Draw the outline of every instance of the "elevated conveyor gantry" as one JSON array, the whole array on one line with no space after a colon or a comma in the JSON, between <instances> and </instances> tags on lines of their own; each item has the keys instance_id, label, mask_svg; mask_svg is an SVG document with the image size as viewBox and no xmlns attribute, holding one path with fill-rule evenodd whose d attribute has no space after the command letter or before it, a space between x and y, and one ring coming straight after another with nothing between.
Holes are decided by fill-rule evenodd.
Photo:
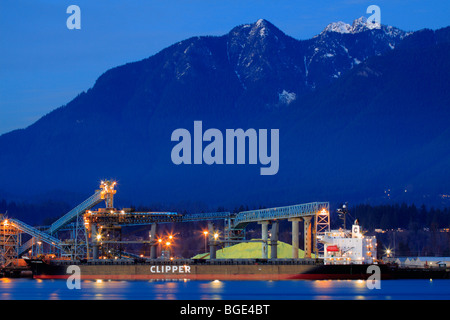
<instances>
[{"instance_id":1,"label":"elevated conveyor gantry","mask_svg":"<svg viewBox=\"0 0 450 320\"><path fill-rule=\"evenodd\" d=\"M74 220L78 216L89 210L94 207L101 202L104 201L106 202L106 209L113 208L113 197L116 192L115 187L117 182L105 180L107 181L101 181L100 190L96 190L96 192L90 197L73 209L67 213L51 225L47 231L49 234L53 234L66 225Z\"/></svg>"},{"instance_id":2,"label":"elevated conveyor gantry","mask_svg":"<svg viewBox=\"0 0 450 320\"><path fill-rule=\"evenodd\" d=\"M233 227L238 228L243 224L247 224L251 222L257 222L275 220L280 220L296 218L302 218L308 216L314 217L316 213L320 211L324 208L328 210L329 205L328 202L310 202L312 203L300 204L296 205L255 210L240 212L233 218Z\"/></svg>"},{"instance_id":3,"label":"elevated conveyor gantry","mask_svg":"<svg viewBox=\"0 0 450 320\"><path fill-rule=\"evenodd\" d=\"M43 231L37 229L23 222L16 219L9 219L9 223L14 227L24 233L31 235L32 237L40 239L40 241L44 242L50 245L62 250L63 246L60 240ZM24 252L30 248L25 246L29 243L27 242L19 248L19 254Z\"/></svg>"},{"instance_id":4,"label":"elevated conveyor gantry","mask_svg":"<svg viewBox=\"0 0 450 320\"><path fill-rule=\"evenodd\" d=\"M298 225L300 221L304 221L304 241L305 257L310 258L314 247L317 255L321 255L320 248L320 237L327 231L329 231L329 202L312 202L310 203L256 210L240 212L233 217L228 227L229 229L227 233L229 238L239 238L239 233L241 233L249 223L256 222L262 225L262 258L268 258L268 225L272 223L272 229L270 242L272 247L271 252L273 258L277 258L276 245L278 241L278 220L288 220L292 222L292 236L293 258L298 258L299 239L298 238L299 232ZM314 223L315 229L312 231L312 223Z\"/></svg>"},{"instance_id":5,"label":"elevated conveyor gantry","mask_svg":"<svg viewBox=\"0 0 450 320\"><path fill-rule=\"evenodd\" d=\"M64 245L63 242L54 236L57 232L78 218L82 217L84 213L99 204L100 202L105 201L107 206L113 206L113 197L116 192L115 187L117 182L105 180L100 183L101 190L96 190L94 194L53 223L47 230L40 230L24 223L18 220L14 219L15 223L19 226L21 231L32 236L32 238L20 246L19 251L19 255L30 249L37 239L57 248L62 250L67 251L67 246ZM79 226L75 223L75 227L84 228L84 226ZM78 229L74 231L78 233Z\"/></svg>"}]
</instances>

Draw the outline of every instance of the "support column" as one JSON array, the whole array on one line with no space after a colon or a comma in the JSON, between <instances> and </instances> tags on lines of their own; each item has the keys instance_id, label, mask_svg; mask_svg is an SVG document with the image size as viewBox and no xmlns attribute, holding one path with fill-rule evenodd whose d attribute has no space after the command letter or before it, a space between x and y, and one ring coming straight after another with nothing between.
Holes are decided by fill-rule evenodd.
<instances>
[{"instance_id":1,"label":"support column","mask_svg":"<svg viewBox=\"0 0 450 320\"><path fill-rule=\"evenodd\" d=\"M152 242L150 249L150 259L156 259L157 254L156 251L158 243L156 241L156 229L157 225L158 224L154 223L151 225L150 234L150 239Z\"/></svg>"},{"instance_id":2,"label":"support column","mask_svg":"<svg viewBox=\"0 0 450 320\"><path fill-rule=\"evenodd\" d=\"M215 232L214 223L209 221L208 222L208 242L210 250L210 259L216 259L216 242L214 238L214 234Z\"/></svg>"},{"instance_id":3,"label":"support column","mask_svg":"<svg viewBox=\"0 0 450 320\"><path fill-rule=\"evenodd\" d=\"M292 218L288 220L292 222L292 258L294 259L298 259L299 257L298 253L299 251L299 222L302 221L302 218Z\"/></svg>"},{"instance_id":4,"label":"support column","mask_svg":"<svg viewBox=\"0 0 450 320\"><path fill-rule=\"evenodd\" d=\"M278 239L279 229L279 225L278 221L274 221L273 223L272 221L271 236L271 259L277 259L277 251Z\"/></svg>"},{"instance_id":5,"label":"support column","mask_svg":"<svg viewBox=\"0 0 450 320\"><path fill-rule=\"evenodd\" d=\"M312 217L308 216L309 217L304 217L304 242L305 258L311 258L312 247L311 236L311 221Z\"/></svg>"},{"instance_id":6,"label":"support column","mask_svg":"<svg viewBox=\"0 0 450 320\"><path fill-rule=\"evenodd\" d=\"M210 259L212 260L216 259L217 243L215 239L213 240L211 240L210 245Z\"/></svg>"},{"instance_id":7,"label":"support column","mask_svg":"<svg viewBox=\"0 0 450 320\"><path fill-rule=\"evenodd\" d=\"M208 221L208 235L210 240L213 236L214 232L214 223L210 221Z\"/></svg>"},{"instance_id":8,"label":"support column","mask_svg":"<svg viewBox=\"0 0 450 320\"><path fill-rule=\"evenodd\" d=\"M35 251L36 241L35 237L32 237L31 240L32 245L31 248L31 257L34 257L35 255Z\"/></svg>"},{"instance_id":9,"label":"support column","mask_svg":"<svg viewBox=\"0 0 450 320\"><path fill-rule=\"evenodd\" d=\"M268 224L271 222L267 221L260 221L262 222L258 222L262 227L262 258L264 259L268 259Z\"/></svg>"},{"instance_id":10,"label":"support column","mask_svg":"<svg viewBox=\"0 0 450 320\"><path fill-rule=\"evenodd\" d=\"M99 257L99 243L97 237L97 226L96 224L92 224L91 228L91 232L93 241L93 259L98 259Z\"/></svg>"}]
</instances>

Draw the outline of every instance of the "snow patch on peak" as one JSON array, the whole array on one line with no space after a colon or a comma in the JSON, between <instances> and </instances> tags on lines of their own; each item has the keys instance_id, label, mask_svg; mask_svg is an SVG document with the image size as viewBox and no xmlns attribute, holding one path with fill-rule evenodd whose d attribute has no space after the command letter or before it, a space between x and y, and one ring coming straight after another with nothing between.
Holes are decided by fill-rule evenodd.
<instances>
[{"instance_id":1,"label":"snow patch on peak","mask_svg":"<svg viewBox=\"0 0 450 320\"><path fill-rule=\"evenodd\" d=\"M366 30L368 29L370 30L375 29L379 29L381 28L381 24L378 22L368 21L366 17L363 16L353 21L352 28L353 33L361 32Z\"/></svg>"},{"instance_id":2,"label":"snow patch on peak","mask_svg":"<svg viewBox=\"0 0 450 320\"><path fill-rule=\"evenodd\" d=\"M327 31L342 33L351 33L352 29L352 27L348 24L345 23L341 21L337 22L334 22L329 24L324 30L324 32L329 32Z\"/></svg>"},{"instance_id":3,"label":"snow patch on peak","mask_svg":"<svg viewBox=\"0 0 450 320\"><path fill-rule=\"evenodd\" d=\"M362 16L359 18L354 20L352 24L352 28L360 27L361 26L365 26L367 23L367 18L363 16Z\"/></svg>"},{"instance_id":4,"label":"snow patch on peak","mask_svg":"<svg viewBox=\"0 0 450 320\"><path fill-rule=\"evenodd\" d=\"M261 37L263 37L267 36L267 24L266 20L263 19L259 19L255 24L253 28L252 29L251 34L255 34L258 32Z\"/></svg>"},{"instance_id":5,"label":"snow patch on peak","mask_svg":"<svg viewBox=\"0 0 450 320\"><path fill-rule=\"evenodd\" d=\"M263 19L259 19L258 21L257 19L256 26L259 27L263 24L264 24L265 20Z\"/></svg>"},{"instance_id":6,"label":"snow patch on peak","mask_svg":"<svg viewBox=\"0 0 450 320\"><path fill-rule=\"evenodd\" d=\"M284 89L282 93L279 93L279 102L288 105L295 100L296 100L296 94L293 92L289 92L285 90Z\"/></svg>"},{"instance_id":7,"label":"snow patch on peak","mask_svg":"<svg viewBox=\"0 0 450 320\"><path fill-rule=\"evenodd\" d=\"M264 27L260 29L260 33L259 31L261 37L265 37L267 35L266 32L266 28Z\"/></svg>"},{"instance_id":8,"label":"snow patch on peak","mask_svg":"<svg viewBox=\"0 0 450 320\"><path fill-rule=\"evenodd\" d=\"M352 34L362 32L366 30L379 29L381 28L381 24L377 22L368 21L366 17L363 16L353 21L352 25L346 23L341 21L328 24L326 28L324 29L322 33L329 32L335 32L343 34L347 34L351 33Z\"/></svg>"}]
</instances>

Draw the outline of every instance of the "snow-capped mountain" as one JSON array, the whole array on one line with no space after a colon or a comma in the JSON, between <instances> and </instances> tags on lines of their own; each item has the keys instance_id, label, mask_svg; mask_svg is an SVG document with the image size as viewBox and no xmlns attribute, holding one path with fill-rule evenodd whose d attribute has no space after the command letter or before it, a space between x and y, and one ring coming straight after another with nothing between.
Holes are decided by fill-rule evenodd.
<instances>
[{"instance_id":1,"label":"snow-capped mountain","mask_svg":"<svg viewBox=\"0 0 450 320\"><path fill-rule=\"evenodd\" d=\"M150 202L204 201L214 206L226 203L286 204L304 201L341 199L370 196L385 185L413 183L417 186L429 186L431 177L449 188L450 138L448 128L450 97L448 88L450 69L448 54L450 43L450 29L408 33L393 27L369 28L362 18L350 25L334 22L312 39L298 40L287 35L267 20L260 19L254 23L241 25L220 37L194 37L177 43L148 58L111 69L99 77L93 87L42 118L29 127L0 136L0 190L7 190L9 194L26 195L60 190L86 193L97 188L96 182L104 178L119 178L121 198ZM190 130L195 120L202 120L205 128L280 128L280 170L275 177L260 177L255 166L200 165L176 166L169 160L173 144L170 139L173 129L184 128Z\"/></svg>"},{"instance_id":2,"label":"snow-capped mountain","mask_svg":"<svg viewBox=\"0 0 450 320\"><path fill-rule=\"evenodd\" d=\"M261 19L255 23L242 25L235 28L226 36L227 57L243 89L249 89L261 82L273 86L269 92L265 91L274 101L284 91L297 95L312 90L336 80L343 74L369 57L379 55L396 47L408 33L393 27L383 25L379 28L368 22L363 17L354 21L352 26L342 23L331 24L320 34L309 40L297 40L288 36L268 21Z\"/></svg>"},{"instance_id":3,"label":"snow-capped mountain","mask_svg":"<svg viewBox=\"0 0 450 320\"><path fill-rule=\"evenodd\" d=\"M343 74L368 58L374 56L378 56L395 48L409 33L391 26L381 25L377 23L368 22L364 16L353 21L352 25L341 22L330 23L322 32L309 41L308 52L305 56L305 65L309 71L314 70L311 75L308 71L309 78L307 80L310 87L313 88L338 78ZM319 72L322 76L317 76Z\"/></svg>"}]
</instances>

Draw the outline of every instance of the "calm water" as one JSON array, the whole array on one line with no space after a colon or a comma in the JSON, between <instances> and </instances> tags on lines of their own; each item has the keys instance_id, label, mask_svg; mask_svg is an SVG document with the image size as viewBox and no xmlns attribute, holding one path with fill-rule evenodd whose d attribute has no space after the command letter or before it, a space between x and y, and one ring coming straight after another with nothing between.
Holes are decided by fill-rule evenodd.
<instances>
[{"instance_id":1,"label":"calm water","mask_svg":"<svg viewBox=\"0 0 450 320\"><path fill-rule=\"evenodd\" d=\"M381 289L367 289L365 281L349 280L336 280L314 281L301 280L285 281L178 281L157 282L137 281L82 281L80 290L68 290L65 280L4 279L0 280L0 300L40 299L47 300L52 299L69 300L87 299L85 300L104 299L140 300L145 299L156 300L160 299L167 300L173 299L180 300L250 300L329 300L333 299L358 300L379 300L450 299L450 280L387 280L381 282Z\"/></svg>"}]
</instances>

